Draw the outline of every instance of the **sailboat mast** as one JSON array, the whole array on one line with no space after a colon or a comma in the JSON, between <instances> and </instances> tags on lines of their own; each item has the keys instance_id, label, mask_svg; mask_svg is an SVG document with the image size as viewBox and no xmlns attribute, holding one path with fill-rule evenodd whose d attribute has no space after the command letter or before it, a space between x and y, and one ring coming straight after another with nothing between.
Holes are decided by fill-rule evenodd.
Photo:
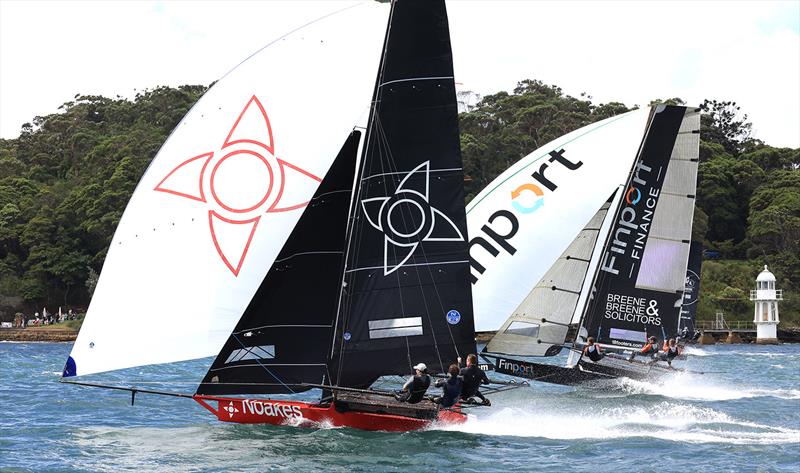
<instances>
[{"instance_id":1,"label":"sailboat mast","mask_svg":"<svg viewBox=\"0 0 800 473\"><path fill-rule=\"evenodd\" d=\"M342 309L346 284L347 269L353 244L353 236L358 208L358 199L361 189L361 176L363 175L366 163L366 157L371 143L378 103L381 90L379 86L382 82L384 73L388 39L391 33L392 20L395 8L395 0L391 3L379 68L375 83L363 147L359 161L349 207L344 260L342 268L341 281L335 317L333 327L329 359L334 359L337 338L340 342L339 347L340 354L343 349L344 340L342 330L340 332L340 320L342 316ZM330 380L332 385L337 385L340 377L341 361L337 369L336 380ZM342 320L342 328L347 322Z\"/></svg>"}]
</instances>

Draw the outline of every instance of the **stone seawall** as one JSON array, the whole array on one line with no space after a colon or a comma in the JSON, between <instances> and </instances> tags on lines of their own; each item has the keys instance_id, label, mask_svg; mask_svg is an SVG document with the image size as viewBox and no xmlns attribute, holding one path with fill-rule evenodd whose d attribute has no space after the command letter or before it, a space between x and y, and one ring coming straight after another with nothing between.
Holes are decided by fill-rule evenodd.
<instances>
[{"instance_id":1,"label":"stone seawall","mask_svg":"<svg viewBox=\"0 0 800 473\"><path fill-rule=\"evenodd\" d=\"M76 339L78 332L76 331L64 329L50 329L27 328L23 329L0 329L0 341L35 342L71 342Z\"/></svg>"}]
</instances>

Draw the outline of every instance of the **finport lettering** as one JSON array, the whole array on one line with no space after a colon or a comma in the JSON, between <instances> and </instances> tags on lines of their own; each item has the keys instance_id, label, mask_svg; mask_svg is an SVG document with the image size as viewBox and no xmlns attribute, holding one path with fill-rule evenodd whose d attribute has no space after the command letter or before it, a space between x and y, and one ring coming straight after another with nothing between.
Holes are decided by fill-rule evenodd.
<instances>
[{"instance_id":1,"label":"finport lettering","mask_svg":"<svg viewBox=\"0 0 800 473\"><path fill-rule=\"evenodd\" d=\"M532 377L533 374L532 367L509 361L505 359L499 359L497 365L499 370L504 371L518 375L523 376Z\"/></svg>"},{"instance_id":2,"label":"finport lettering","mask_svg":"<svg viewBox=\"0 0 800 473\"><path fill-rule=\"evenodd\" d=\"M631 184L624 197L626 205L621 211L616 225L611 234L612 240L604 254L600 270L616 275L620 272L616 261L618 256L629 256L632 264L641 259L647 237L660 192L659 188L652 184L644 196L641 188L647 185L647 177L642 178L642 172L647 176L652 175L653 168L638 161ZM642 206L638 204L643 200Z\"/></svg>"},{"instance_id":3,"label":"finport lettering","mask_svg":"<svg viewBox=\"0 0 800 473\"><path fill-rule=\"evenodd\" d=\"M564 157L564 149L550 151L548 161L541 164L538 170L533 172L530 176L535 182L528 182L522 183L511 192L511 209L500 209L491 214L486 224L481 227L479 234L471 239L469 243L471 273L470 278L473 285L477 283L479 277L487 270L483 263L479 262L475 255L475 247L481 248L493 258L498 256L501 250L513 256L517 250L509 241L517 234L520 227L520 220L516 215L525 215L533 213L544 205L545 189L550 192L555 192L559 186L550 178L545 175L546 171L550 165L556 163L567 170L574 171L583 165L583 161L573 162Z\"/></svg>"}]
</instances>

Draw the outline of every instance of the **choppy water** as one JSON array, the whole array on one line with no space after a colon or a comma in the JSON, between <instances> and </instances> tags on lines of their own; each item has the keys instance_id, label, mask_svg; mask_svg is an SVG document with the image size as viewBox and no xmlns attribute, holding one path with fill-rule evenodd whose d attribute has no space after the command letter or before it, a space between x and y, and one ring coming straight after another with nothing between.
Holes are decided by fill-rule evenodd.
<instances>
[{"instance_id":1,"label":"choppy water","mask_svg":"<svg viewBox=\"0 0 800 473\"><path fill-rule=\"evenodd\" d=\"M720 346L689 349L693 356L683 365L693 370L714 371L705 375L677 373L657 383L622 380L612 390L602 391L539 384L495 395L492 408L473 410L474 416L464 425L402 434L358 431L344 428L310 429L220 423L192 400L139 394L132 408L128 393L58 384L59 375L71 344L0 343L0 471L405 471L519 471L550 470L600 472L667 471L800 471L800 345L764 346ZM104 381L155 380L171 383L154 385L191 392L194 387L181 382L196 382L204 373L208 360L163 367L145 367L103 377Z\"/></svg>"}]
</instances>

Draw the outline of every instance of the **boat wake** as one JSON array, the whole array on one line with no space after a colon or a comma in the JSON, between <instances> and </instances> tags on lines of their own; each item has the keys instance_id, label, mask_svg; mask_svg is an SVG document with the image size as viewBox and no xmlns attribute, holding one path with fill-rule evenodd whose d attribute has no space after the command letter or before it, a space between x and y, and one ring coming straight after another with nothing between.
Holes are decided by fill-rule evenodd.
<instances>
[{"instance_id":1,"label":"boat wake","mask_svg":"<svg viewBox=\"0 0 800 473\"><path fill-rule=\"evenodd\" d=\"M678 373L653 381L644 381L622 378L617 381L619 388L627 395L656 395L676 399L700 401L722 401L761 397L773 397L783 399L800 399L800 389L769 389L751 388L739 386L729 386L718 384L711 380L687 373Z\"/></svg>"},{"instance_id":2,"label":"boat wake","mask_svg":"<svg viewBox=\"0 0 800 473\"><path fill-rule=\"evenodd\" d=\"M713 353L704 349L698 347L692 346L686 346L684 349L684 353L689 356L704 357L717 355L717 353Z\"/></svg>"},{"instance_id":3,"label":"boat wake","mask_svg":"<svg viewBox=\"0 0 800 473\"><path fill-rule=\"evenodd\" d=\"M739 420L713 409L666 401L647 407L628 406L598 409L588 408L581 410L557 411L551 407L526 409L518 407L506 407L486 415L472 416L465 424L433 427L435 429L487 435L529 437L537 437L561 440L589 438L594 439L653 438L677 442L704 443L722 443L748 445L758 444L795 443L800 436L800 430L771 426Z\"/></svg>"}]
</instances>

